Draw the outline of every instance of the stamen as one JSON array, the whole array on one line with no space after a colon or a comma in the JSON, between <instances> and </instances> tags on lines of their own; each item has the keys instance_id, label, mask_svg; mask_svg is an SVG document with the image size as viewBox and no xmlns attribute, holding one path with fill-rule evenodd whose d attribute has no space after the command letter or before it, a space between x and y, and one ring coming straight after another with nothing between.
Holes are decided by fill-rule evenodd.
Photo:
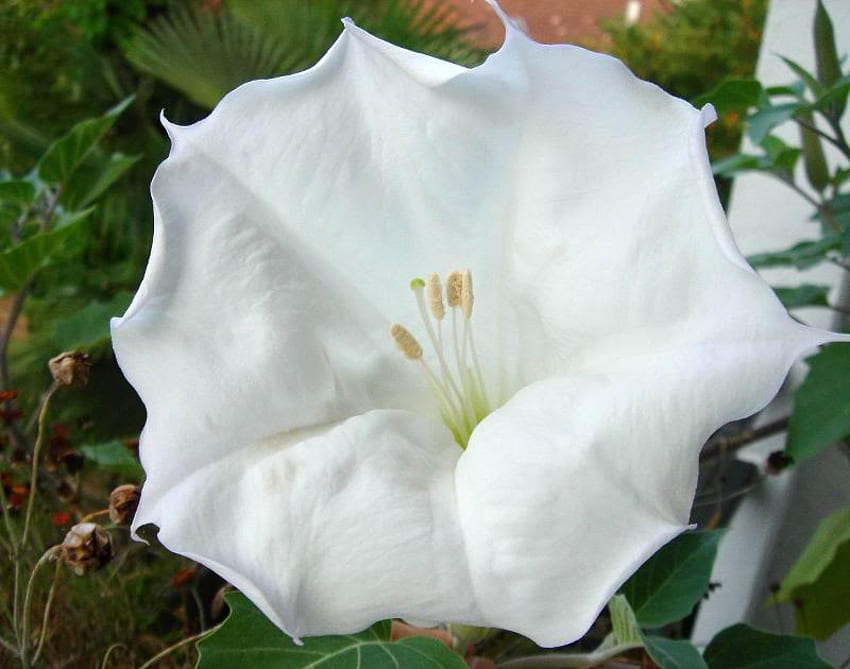
<instances>
[{"instance_id":1,"label":"stamen","mask_svg":"<svg viewBox=\"0 0 850 669\"><path fill-rule=\"evenodd\" d=\"M445 315L445 310L443 301L441 281L438 274L431 272L428 277L427 290L428 303L431 314L437 321L441 321Z\"/></svg>"},{"instance_id":2,"label":"stamen","mask_svg":"<svg viewBox=\"0 0 850 669\"><path fill-rule=\"evenodd\" d=\"M421 359L423 354L423 350L421 346L414 336L403 326L397 323L391 324L390 333L398 348L408 359L415 360Z\"/></svg>"},{"instance_id":3,"label":"stamen","mask_svg":"<svg viewBox=\"0 0 850 669\"><path fill-rule=\"evenodd\" d=\"M442 322L447 314L439 274L431 273L426 281L420 278L412 279L410 286L415 295L420 316L439 363L437 373L431 369L423 356L422 346L406 328L397 323L391 325L390 333L400 351L409 359L417 361L434 393L441 416L459 444L465 448L473 429L491 410L472 333L471 321L474 299L471 272L467 270L450 272L446 279L446 301L452 312L452 328L455 368L450 367L443 349ZM458 326L458 310L463 312L462 331ZM469 354L472 360L466 364Z\"/></svg>"},{"instance_id":4,"label":"stamen","mask_svg":"<svg viewBox=\"0 0 850 669\"><path fill-rule=\"evenodd\" d=\"M457 271L453 271L448 274L446 282L446 297L448 306L452 308L460 305L461 300L462 280L461 273Z\"/></svg>"},{"instance_id":5,"label":"stamen","mask_svg":"<svg viewBox=\"0 0 850 669\"><path fill-rule=\"evenodd\" d=\"M474 298L473 295L473 288L470 270L466 269L461 274L460 302L464 315L467 320L471 318Z\"/></svg>"}]
</instances>

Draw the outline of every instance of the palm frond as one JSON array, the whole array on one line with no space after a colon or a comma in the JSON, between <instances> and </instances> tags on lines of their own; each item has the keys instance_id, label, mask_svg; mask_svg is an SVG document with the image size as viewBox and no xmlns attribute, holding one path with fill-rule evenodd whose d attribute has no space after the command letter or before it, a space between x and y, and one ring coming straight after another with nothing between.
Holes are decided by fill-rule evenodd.
<instances>
[{"instance_id":1,"label":"palm frond","mask_svg":"<svg viewBox=\"0 0 850 669\"><path fill-rule=\"evenodd\" d=\"M291 73L309 67L321 57L341 30L340 17L350 16L360 25L380 37L407 48L468 65L481 60L482 52L469 44L468 29L456 27L454 13L447 5L428 5L422 0L278 0L266 2L251 0L228 0L219 14L200 8L177 7L145 29L140 29L126 47L125 54L136 67L171 85L197 104L210 109L228 91L245 81Z\"/></svg>"}]
</instances>

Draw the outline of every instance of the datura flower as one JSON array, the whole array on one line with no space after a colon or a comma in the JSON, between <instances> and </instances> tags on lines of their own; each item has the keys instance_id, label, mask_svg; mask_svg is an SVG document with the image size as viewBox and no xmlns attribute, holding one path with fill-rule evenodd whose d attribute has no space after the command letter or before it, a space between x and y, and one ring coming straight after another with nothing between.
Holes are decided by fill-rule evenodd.
<instances>
[{"instance_id":1,"label":"datura flower","mask_svg":"<svg viewBox=\"0 0 850 669\"><path fill-rule=\"evenodd\" d=\"M505 45L472 70L393 46L346 22L341 36L316 66L299 74L244 84L225 97L207 119L183 128L164 121L173 149L152 180L155 228L149 267L132 305L112 326L120 366L148 408L140 453L147 477L133 528L154 523L164 546L210 567L245 593L279 627L292 636L351 633L387 617L503 628L525 634L543 647L565 644L581 636L616 590L658 548L686 529L697 478L699 447L719 425L755 413L774 396L796 357L838 337L796 323L738 252L716 195L704 145L704 125L713 117L637 78L615 59L572 46L536 44L505 18Z\"/></svg>"}]
</instances>

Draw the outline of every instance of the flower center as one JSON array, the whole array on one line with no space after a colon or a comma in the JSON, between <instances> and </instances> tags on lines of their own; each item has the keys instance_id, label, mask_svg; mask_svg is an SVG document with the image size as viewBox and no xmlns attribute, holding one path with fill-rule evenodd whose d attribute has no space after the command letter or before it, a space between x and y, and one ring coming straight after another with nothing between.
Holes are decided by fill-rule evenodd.
<instances>
[{"instance_id":1,"label":"flower center","mask_svg":"<svg viewBox=\"0 0 850 669\"><path fill-rule=\"evenodd\" d=\"M407 358L418 363L434 394L443 420L452 432L459 445L464 449L474 428L492 409L486 390L474 341L471 320L474 299L471 274L469 270L448 273L444 292L438 273L431 273L426 281L417 277L410 283L427 336L436 354L437 370L433 369L423 357L423 348L407 328L397 323L391 326L390 333L397 346ZM443 323L447 316L446 305L450 312L450 344L446 344Z\"/></svg>"}]
</instances>

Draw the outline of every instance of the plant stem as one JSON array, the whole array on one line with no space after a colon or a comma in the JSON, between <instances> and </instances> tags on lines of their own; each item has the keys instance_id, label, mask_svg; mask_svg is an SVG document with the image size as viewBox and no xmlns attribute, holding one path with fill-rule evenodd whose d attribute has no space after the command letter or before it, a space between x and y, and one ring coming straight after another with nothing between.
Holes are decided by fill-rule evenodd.
<instances>
[{"instance_id":1,"label":"plant stem","mask_svg":"<svg viewBox=\"0 0 850 669\"><path fill-rule=\"evenodd\" d=\"M170 646L159 653L139 667L139 669L147 669L174 651L188 644L201 639L215 632L221 627L223 623L219 623L219 624L207 630L186 638Z\"/></svg>"},{"instance_id":2,"label":"plant stem","mask_svg":"<svg viewBox=\"0 0 850 669\"><path fill-rule=\"evenodd\" d=\"M33 658L33 664L37 663L43 648L47 635L46 633L48 628L49 617L55 593L56 586L61 566L61 562L57 560L46 603L42 621L42 625L37 646Z\"/></svg>"},{"instance_id":3,"label":"plant stem","mask_svg":"<svg viewBox=\"0 0 850 669\"><path fill-rule=\"evenodd\" d=\"M58 382L54 381L50 387L41 406L38 416L38 430L34 449L31 462L31 471L30 486L24 525L23 531L20 543L21 550L26 546L37 490L38 462L41 449L45 439L45 431L46 418L51 399L53 395L58 388Z\"/></svg>"},{"instance_id":4,"label":"plant stem","mask_svg":"<svg viewBox=\"0 0 850 669\"><path fill-rule=\"evenodd\" d=\"M747 429L736 435L729 437L720 437L709 440L703 449L700 460L715 456L720 453L734 451L754 442L784 431L788 428L789 417L783 417L759 427Z\"/></svg>"},{"instance_id":5,"label":"plant stem","mask_svg":"<svg viewBox=\"0 0 850 669\"><path fill-rule=\"evenodd\" d=\"M812 132L836 147L843 152L845 151L847 145L842 145L836 138L820 130L813 124L808 123L795 118L795 122L800 126Z\"/></svg>"},{"instance_id":6,"label":"plant stem","mask_svg":"<svg viewBox=\"0 0 850 669\"><path fill-rule=\"evenodd\" d=\"M11 337L13 331L22 311L23 305L32 288L34 280L32 276L22 287L21 289L15 296L8 312L7 319L0 337L0 384L2 390L10 390L10 377L8 365L8 347ZM6 402L6 409L11 411L11 400Z\"/></svg>"},{"instance_id":7,"label":"plant stem","mask_svg":"<svg viewBox=\"0 0 850 669\"><path fill-rule=\"evenodd\" d=\"M33 568L28 581L21 618L22 632L21 637L20 650L21 662L24 669L28 669L30 665L30 661L28 655L29 648L30 622L30 617L33 589L36 576L40 567L53 557L58 552L59 546L53 546L44 553L39 559Z\"/></svg>"}]
</instances>

